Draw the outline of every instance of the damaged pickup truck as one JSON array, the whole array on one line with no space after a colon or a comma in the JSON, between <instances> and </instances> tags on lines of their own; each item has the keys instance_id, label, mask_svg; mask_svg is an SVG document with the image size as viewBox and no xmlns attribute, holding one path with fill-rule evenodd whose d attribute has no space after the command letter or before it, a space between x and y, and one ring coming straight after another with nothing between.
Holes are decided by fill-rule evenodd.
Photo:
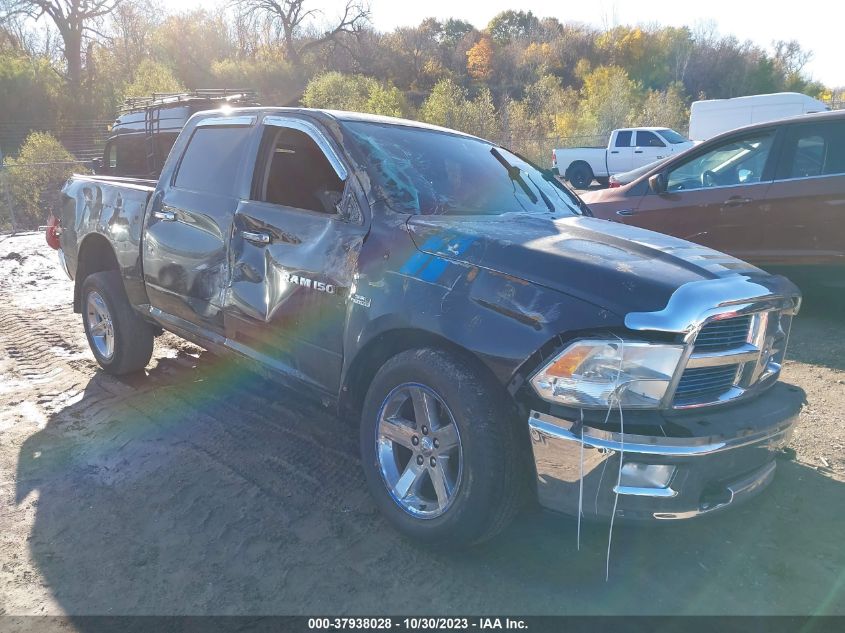
<instances>
[{"instance_id":1,"label":"damaged pickup truck","mask_svg":"<svg viewBox=\"0 0 845 633\"><path fill-rule=\"evenodd\" d=\"M707 514L734 505L764 488L773 479L775 453L788 439L804 398L800 391L778 382L791 324L801 302L797 287L729 256L667 236L593 218L580 200L548 173L502 147L462 133L402 120L341 112L277 108L240 108L195 114L176 140L157 182L75 175L66 185L57 218L61 261L75 283L74 303L97 361L105 371L118 374L142 370L151 358L154 335L164 329L267 372L298 391L279 390L278 399L308 392L360 424L360 448L366 481L379 508L393 525L416 540L464 546L493 536L532 496L549 509L599 518L680 519Z\"/></svg>"}]
</instances>

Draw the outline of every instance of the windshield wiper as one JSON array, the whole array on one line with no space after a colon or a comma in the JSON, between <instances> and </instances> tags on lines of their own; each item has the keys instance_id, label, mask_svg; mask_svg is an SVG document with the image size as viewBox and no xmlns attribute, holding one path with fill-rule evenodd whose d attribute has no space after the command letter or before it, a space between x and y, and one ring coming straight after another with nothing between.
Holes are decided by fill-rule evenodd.
<instances>
[{"instance_id":1,"label":"windshield wiper","mask_svg":"<svg viewBox=\"0 0 845 633\"><path fill-rule=\"evenodd\" d=\"M543 180L550 183L558 192L563 193L582 215L593 217L593 215L585 203L575 194L561 183L550 170L541 167L519 153L511 152L517 157L539 172L542 176ZM538 191L542 191L538 186Z\"/></svg>"},{"instance_id":2,"label":"windshield wiper","mask_svg":"<svg viewBox=\"0 0 845 633\"><path fill-rule=\"evenodd\" d=\"M529 198L534 205L539 201L537 197L523 178L518 167L511 165L495 147L491 147L490 152L506 169L510 178L515 182L520 185L524 192Z\"/></svg>"},{"instance_id":3,"label":"windshield wiper","mask_svg":"<svg viewBox=\"0 0 845 633\"><path fill-rule=\"evenodd\" d=\"M543 190L543 189L534 182L534 181L529 174L528 178L534 186L542 198L550 212L554 213L556 210L551 200Z\"/></svg>"}]
</instances>

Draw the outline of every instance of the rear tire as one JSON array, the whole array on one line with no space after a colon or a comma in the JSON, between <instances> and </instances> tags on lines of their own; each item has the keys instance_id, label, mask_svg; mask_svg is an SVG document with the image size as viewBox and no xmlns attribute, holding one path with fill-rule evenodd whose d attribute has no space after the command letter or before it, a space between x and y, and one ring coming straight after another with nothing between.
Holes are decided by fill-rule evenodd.
<instances>
[{"instance_id":1,"label":"rear tire","mask_svg":"<svg viewBox=\"0 0 845 633\"><path fill-rule=\"evenodd\" d=\"M118 375L139 371L147 365L152 355L154 334L153 327L142 319L132 307L126 295L120 275L117 271L105 271L92 274L83 281L81 292L81 303L84 329L91 349L99 365L108 373Z\"/></svg>"},{"instance_id":2,"label":"rear tire","mask_svg":"<svg viewBox=\"0 0 845 633\"><path fill-rule=\"evenodd\" d=\"M360 437L363 468L370 491L381 512L394 527L415 541L452 547L462 547L489 539L506 527L522 505L527 472L523 445L514 423L514 414L499 385L481 375L470 363L455 355L438 349L417 349L403 352L390 359L375 376L365 399Z\"/></svg>"},{"instance_id":3,"label":"rear tire","mask_svg":"<svg viewBox=\"0 0 845 633\"><path fill-rule=\"evenodd\" d=\"M583 162L576 162L571 165L567 171L567 178L573 187L577 189L587 189L593 181L593 172L589 165Z\"/></svg>"}]
</instances>

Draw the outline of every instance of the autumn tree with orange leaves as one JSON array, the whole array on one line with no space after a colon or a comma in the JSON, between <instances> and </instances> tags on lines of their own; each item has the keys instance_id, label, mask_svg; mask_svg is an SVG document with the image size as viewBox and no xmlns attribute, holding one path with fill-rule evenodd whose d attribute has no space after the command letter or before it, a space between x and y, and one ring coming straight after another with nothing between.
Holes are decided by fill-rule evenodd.
<instances>
[{"instance_id":1,"label":"autumn tree with orange leaves","mask_svg":"<svg viewBox=\"0 0 845 633\"><path fill-rule=\"evenodd\" d=\"M490 37L485 35L473 46L467 52L467 70L470 76L475 79L481 81L487 81L491 78L493 71L493 46Z\"/></svg>"}]
</instances>

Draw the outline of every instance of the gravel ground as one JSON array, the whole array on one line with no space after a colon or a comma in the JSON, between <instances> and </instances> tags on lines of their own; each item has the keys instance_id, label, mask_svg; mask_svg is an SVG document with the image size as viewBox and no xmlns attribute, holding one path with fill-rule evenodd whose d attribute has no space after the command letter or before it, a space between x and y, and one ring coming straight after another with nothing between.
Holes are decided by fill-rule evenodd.
<instances>
[{"instance_id":1,"label":"gravel ground","mask_svg":"<svg viewBox=\"0 0 845 633\"><path fill-rule=\"evenodd\" d=\"M79 317L70 310L72 289L40 235L0 236L0 614L424 614L845 614L845 430L845 347L843 315L825 313L825 300L812 300L795 324L784 380L805 389L808 400L789 454L781 458L772 488L747 505L717 517L667 526L615 528L609 583L604 578L607 526L587 525L580 552L575 549L575 522L536 512L525 513L501 538L462 554L423 548L396 534L381 520L367 494L356 452L356 433L350 423L171 335L160 336L146 374L118 380L99 371L87 347Z\"/></svg>"}]
</instances>

